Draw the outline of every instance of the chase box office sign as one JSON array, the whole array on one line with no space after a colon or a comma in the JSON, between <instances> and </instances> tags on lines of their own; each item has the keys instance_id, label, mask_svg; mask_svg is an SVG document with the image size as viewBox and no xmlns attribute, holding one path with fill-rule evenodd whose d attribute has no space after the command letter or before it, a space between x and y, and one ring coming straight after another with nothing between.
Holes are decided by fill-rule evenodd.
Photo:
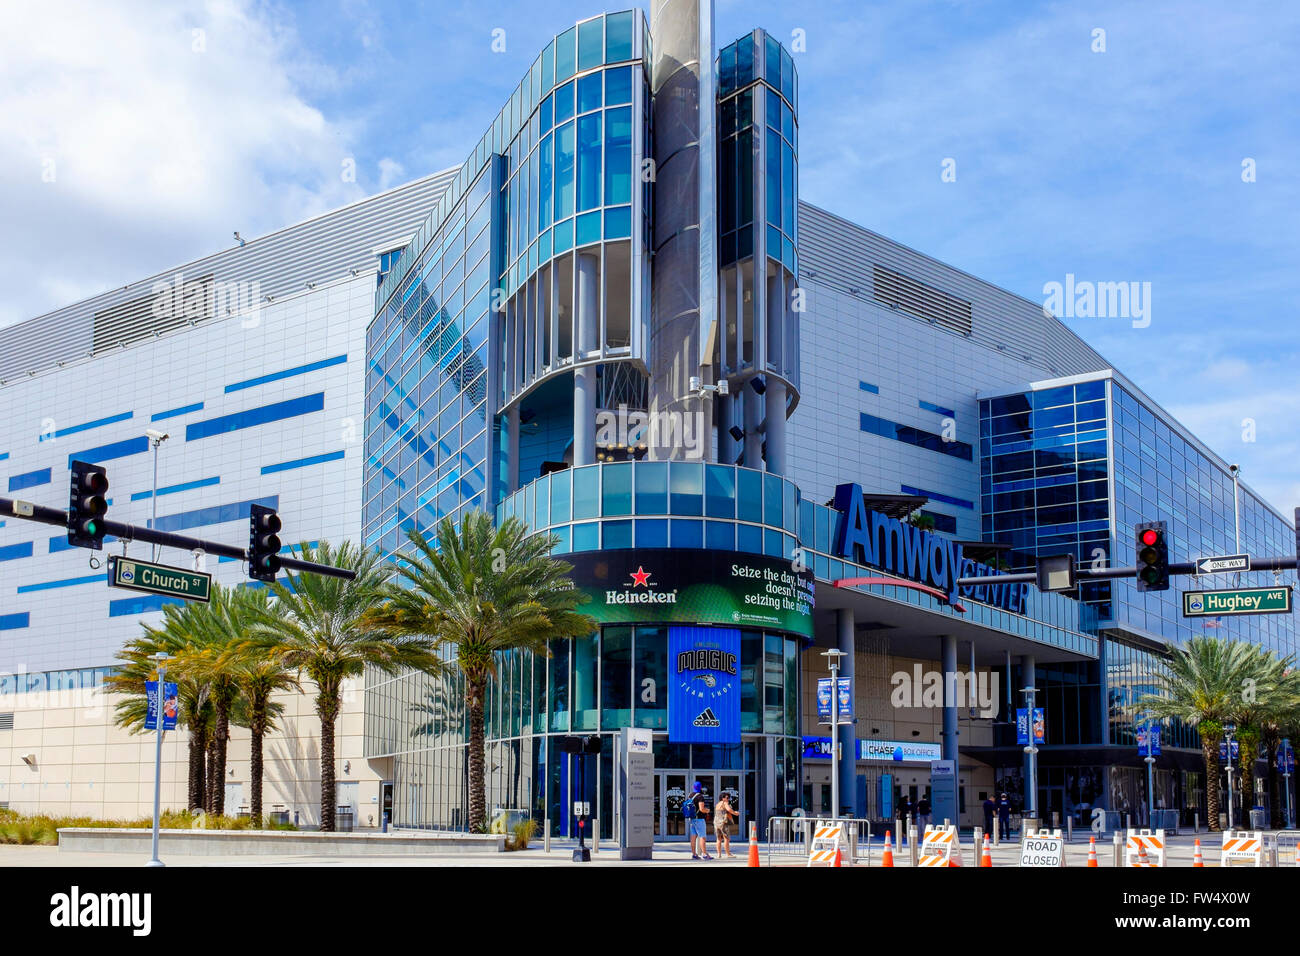
<instances>
[{"instance_id":1,"label":"chase box office sign","mask_svg":"<svg viewBox=\"0 0 1300 956\"><path fill-rule=\"evenodd\" d=\"M740 630L733 628L682 626L671 626L668 635L668 658L669 680L668 715L669 741L677 743L740 743Z\"/></svg>"},{"instance_id":2,"label":"chase box office sign","mask_svg":"<svg viewBox=\"0 0 1300 956\"><path fill-rule=\"evenodd\" d=\"M833 545L836 555L857 563L874 567L932 587L946 594L950 604L958 600L959 595L1018 614L1024 612L1028 584L984 585L958 589L957 580L962 577L991 576L999 573L997 569L964 557L961 544L865 508L861 486L854 484L841 484L836 487L834 506L840 513Z\"/></svg>"},{"instance_id":3,"label":"chase box office sign","mask_svg":"<svg viewBox=\"0 0 1300 956\"><path fill-rule=\"evenodd\" d=\"M815 578L810 571L796 571L790 562L753 554L702 550L632 549L568 554L562 558L573 566L571 577L576 587L591 599L580 608L602 624L655 623L708 624L784 631L812 639Z\"/></svg>"}]
</instances>

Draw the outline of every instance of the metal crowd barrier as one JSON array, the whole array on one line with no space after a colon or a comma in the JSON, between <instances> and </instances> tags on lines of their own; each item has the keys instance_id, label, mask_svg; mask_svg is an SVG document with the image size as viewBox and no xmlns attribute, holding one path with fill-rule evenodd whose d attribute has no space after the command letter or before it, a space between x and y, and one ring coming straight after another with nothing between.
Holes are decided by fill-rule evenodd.
<instances>
[{"instance_id":1,"label":"metal crowd barrier","mask_svg":"<svg viewBox=\"0 0 1300 956\"><path fill-rule=\"evenodd\" d=\"M1273 847L1276 855L1273 865L1285 867L1297 865L1297 849L1300 844L1300 831L1288 830L1275 832Z\"/></svg>"},{"instance_id":2,"label":"metal crowd barrier","mask_svg":"<svg viewBox=\"0 0 1300 956\"><path fill-rule=\"evenodd\" d=\"M843 851L848 861L870 865L871 849L871 832L869 820L849 818L834 819L812 816L769 817L766 829L766 849L768 866L774 857L790 857L805 860L810 852L813 836L818 826L837 824L847 830L848 842Z\"/></svg>"}]
</instances>

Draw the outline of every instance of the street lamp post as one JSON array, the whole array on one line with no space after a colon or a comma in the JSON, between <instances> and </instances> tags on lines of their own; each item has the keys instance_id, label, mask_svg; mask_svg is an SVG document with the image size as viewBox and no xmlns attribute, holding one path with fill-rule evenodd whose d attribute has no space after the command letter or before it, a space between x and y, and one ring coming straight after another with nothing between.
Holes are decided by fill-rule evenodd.
<instances>
[{"instance_id":1,"label":"street lamp post","mask_svg":"<svg viewBox=\"0 0 1300 956\"><path fill-rule=\"evenodd\" d=\"M831 718L832 740L831 789L832 812L831 816L833 820L839 818L839 789L840 743L838 735L839 721L839 690L838 683L839 659L846 653L833 648L823 652L823 656L827 657L831 675Z\"/></svg>"},{"instance_id":2,"label":"street lamp post","mask_svg":"<svg viewBox=\"0 0 1300 956\"><path fill-rule=\"evenodd\" d=\"M152 857L146 866L153 867L162 867L166 865L159 859L160 799L161 760L164 722L164 705L166 696L165 683L166 668L165 663L169 658L167 654L160 652L154 656L157 663L157 683L155 697L156 735L155 758L155 772L152 835Z\"/></svg>"},{"instance_id":3,"label":"street lamp post","mask_svg":"<svg viewBox=\"0 0 1300 956\"><path fill-rule=\"evenodd\" d=\"M1224 727L1226 755L1227 789L1228 793L1227 816L1227 825L1229 830L1233 829L1234 821L1234 806L1232 778L1233 771L1232 758L1232 742L1236 727L1234 723L1226 723Z\"/></svg>"},{"instance_id":4,"label":"street lamp post","mask_svg":"<svg viewBox=\"0 0 1300 956\"><path fill-rule=\"evenodd\" d=\"M1155 760L1153 753L1153 737L1151 721L1149 715L1146 720L1146 752L1145 761L1147 765L1148 777L1148 826L1155 828L1154 815L1153 769Z\"/></svg>"},{"instance_id":5,"label":"street lamp post","mask_svg":"<svg viewBox=\"0 0 1300 956\"><path fill-rule=\"evenodd\" d=\"M1027 818L1037 820L1037 787L1036 756L1037 752L1034 716L1034 705L1037 689L1033 687L1026 687L1021 691L1025 693L1028 731L1028 744L1023 750L1029 756L1028 767L1028 779L1026 780Z\"/></svg>"}]
</instances>

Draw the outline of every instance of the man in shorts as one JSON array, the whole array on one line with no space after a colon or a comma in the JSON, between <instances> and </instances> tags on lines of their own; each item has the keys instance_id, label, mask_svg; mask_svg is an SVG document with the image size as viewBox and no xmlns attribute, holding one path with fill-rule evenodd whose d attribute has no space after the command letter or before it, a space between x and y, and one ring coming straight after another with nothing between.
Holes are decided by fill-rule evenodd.
<instances>
[{"instance_id":1,"label":"man in shorts","mask_svg":"<svg viewBox=\"0 0 1300 956\"><path fill-rule=\"evenodd\" d=\"M695 815L689 822L691 830L692 857L696 857L695 848L697 839L699 846L699 858L706 860L713 859L707 852L707 833L706 826L709 810L700 781L695 781L693 790L690 799L695 806Z\"/></svg>"}]
</instances>

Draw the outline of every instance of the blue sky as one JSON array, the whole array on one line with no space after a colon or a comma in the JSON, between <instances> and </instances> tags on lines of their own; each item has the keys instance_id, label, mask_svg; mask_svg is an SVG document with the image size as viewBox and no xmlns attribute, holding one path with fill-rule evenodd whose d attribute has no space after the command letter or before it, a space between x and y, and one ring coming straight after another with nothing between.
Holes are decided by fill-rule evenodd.
<instances>
[{"instance_id":1,"label":"blue sky","mask_svg":"<svg viewBox=\"0 0 1300 956\"><path fill-rule=\"evenodd\" d=\"M1296 281L1300 257L1299 5L1259 3L785 3L720 0L716 19L720 44L760 25L787 43L801 30L807 49L794 55L801 80L801 197L1034 301L1044 302L1044 286L1072 274L1080 281L1151 283L1150 325L1137 329L1128 318L1076 318L1066 322L1223 456L1242 465L1244 480L1286 513L1300 504L1300 400L1290 379L1300 360ZM461 161L550 35L604 8L597 2L209 2L57 2L18 8L0 44L0 201L8 225L0 242L0 325L14 321L229 245L233 229L250 237ZM506 51L490 48L495 28L505 29ZM356 161L355 183L339 174L348 158ZM1255 182L1242 181L1245 160L1254 160ZM940 177L947 159L956 181Z\"/></svg>"}]
</instances>

